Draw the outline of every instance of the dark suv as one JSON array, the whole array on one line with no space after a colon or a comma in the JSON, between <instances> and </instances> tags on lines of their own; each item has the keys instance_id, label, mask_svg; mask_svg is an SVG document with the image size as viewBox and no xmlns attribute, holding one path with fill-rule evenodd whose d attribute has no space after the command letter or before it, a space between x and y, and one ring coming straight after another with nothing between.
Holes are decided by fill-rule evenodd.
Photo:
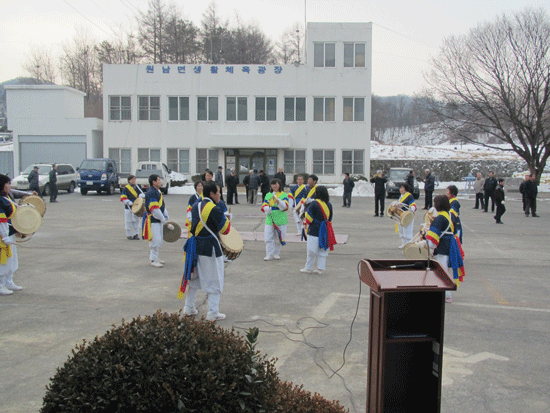
<instances>
[{"instance_id":1,"label":"dark suv","mask_svg":"<svg viewBox=\"0 0 550 413\"><path fill-rule=\"evenodd\" d=\"M412 168L390 168L388 176L388 180L386 186L386 197L389 198L395 197L398 198L401 196L399 189L401 184L405 183L410 172ZM419 185L415 177L414 184L414 188L410 188L415 199L419 199L420 195Z\"/></svg>"}]
</instances>

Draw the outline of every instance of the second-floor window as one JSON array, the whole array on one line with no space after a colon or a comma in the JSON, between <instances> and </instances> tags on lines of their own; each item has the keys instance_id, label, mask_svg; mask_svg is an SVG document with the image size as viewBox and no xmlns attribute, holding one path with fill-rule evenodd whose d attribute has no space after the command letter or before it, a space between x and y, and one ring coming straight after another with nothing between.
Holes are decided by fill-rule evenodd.
<instances>
[{"instance_id":1,"label":"second-floor window","mask_svg":"<svg viewBox=\"0 0 550 413\"><path fill-rule=\"evenodd\" d=\"M226 102L226 121L247 121L247 97L227 97Z\"/></svg>"},{"instance_id":2,"label":"second-floor window","mask_svg":"<svg viewBox=\"0 0 550 413\"><path fill-rule=\"evenodd\" d=\"M197 120L202 121L218 121L218 97L206 97L197 97Z\"/></svg>"},{"instance_id":3,"label":"second-floor window","mask_svg":"<svg viewBox=\"0 0 550 413\"><path fill-rule=\"evenodd\" d=\"M314 43L314 67L335 67L335 43Z\"/></svg>"},{"instance_id":4,"label":"second-floor window","mask_svg":"<svg viewBox=\"0 0 550 413\"><path fill-rule=\"evenodd\" d=\"M335 121L335 98L323 97L318 98L314 98L314 121Z\"/></svg>"},{"instance_id":5,"label":"second-floor window","mask_svg":"<svg viewBox=\"0 0 550 413\"><path fill-rule=\"evenodd\" d=\"M284 121L306 121L306 97L285 97L285 116Z\"/></svg>"},{"instance_id":6,"label":"second-floor window","mask_svg":"<svg viewBox=\"0 0 550 413\"><path fill-rule=\"evenodd\" d=\"M365 43L344 43L344 67L365 67Z\"/></svg>"},{"instance_id":7,"label":"second-floor window","mask_svg":"<svg viewBox=\"0 0 550 413\"><path fill-rule=\"evenodd\" d=\"M256 97L255 120L258 121L277 121L276 113L276 109L277 97Z\"/></svg>"},{"instance_id":8,"label":"second-floor window","mask_svg":"<svg viewBox=\"0 0 550 413\"><path fill-rule=\"evenodd\" d=\"M178 97L168 97L169 109L169 121L178 121L189 120L189 97L185 96Z\"/></svg>"},{"instance_id":9,"label":"second-floor window","mask_svg":"<svg viewBox=\"0 0 550 413\"><path fill-rule=\"evenodd\" d=\"M138 120L146 120L155 121L160 120L160 96L138 96L139 108L139 113Z\"/></svg>"},{"instance_id":10,"label":"second-floor window","mask_svg":"<svg viewBox=\"0 0 550 413\"><path fill-rule=\"evenodd\" d=\"M343 121L356 121L354 122L364 121L364 113L365 99L361 97L356 97L354 98L343 98Z\"/></svg>"},{"instance_id":11,"label":"second-floor window","mask_svg":"<svg viewBox=\"0 0 550 413\"><path fill-rule=\"evenodd\" d=\"M127 121L131 120L131 96L109 96L109 120L114 121Z\"/></svg>"}]
</instances>

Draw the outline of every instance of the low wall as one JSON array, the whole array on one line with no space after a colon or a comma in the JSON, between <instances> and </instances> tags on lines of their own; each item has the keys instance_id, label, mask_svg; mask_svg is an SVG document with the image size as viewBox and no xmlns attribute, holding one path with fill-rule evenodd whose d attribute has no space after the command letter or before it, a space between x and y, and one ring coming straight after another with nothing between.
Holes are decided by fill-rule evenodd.
<instances>
[{"instance_id":1,"label":"low wall","mask_svg":"<svg viewBox=\"0 0 550 413\"><path fill-rule=\"evenodd\" d=\"M437 176L440 181L461 181L463 177L467 177L470 173L474 176L480 171L485 178L490 170L494 171L497 178L502 177L510 177L516 172L528 170L527 165L524 161L474 160L402 160L398 159L384 160L370 160L370 169L371 175L375 174L377 170L381 170L386 174L391 167L402 167L414 169L416 178L424 178L424 169L430 169L433 175Z\"/></svg>"}]
</instances>

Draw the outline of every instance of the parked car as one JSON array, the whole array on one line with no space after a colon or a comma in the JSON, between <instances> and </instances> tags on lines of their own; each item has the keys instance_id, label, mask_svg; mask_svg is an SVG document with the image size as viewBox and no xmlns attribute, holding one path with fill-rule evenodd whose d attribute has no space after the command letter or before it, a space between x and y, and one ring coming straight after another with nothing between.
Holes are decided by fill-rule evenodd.
<instances>
[{"instance_id":1,"label":"parked car","mask_svg":"<svg viewBox=\"0 0 550 413\"><path fill-rule=\"evenodd\" d=\"M172 172L164 163L158 162L148 162L138 162L138 168L135 175L136 177L136 184L145 190L149 188L149 183L148 179L150 175L155 174L159 175L162 180L162 187L159 189L166 195L171 185L171 178L170 173Z\"/></svg>"},{"instance_id":2,"label":"parked car","mask_svg":"<svg viewBox=\"0 0 550 413\"><path fill-rule=\"evenodd\" d=\"M388 176L388 181L386 184L386 197L389 198L395 197L398 198L401 196L399 189L401 184L405 183L410 172L411 168L390 168ZM412 188L412 193L415 199L418 199L420 196L420 191L418 182L415 177L414 184L414 188Z\"/></svg>"},{"instance_id":3,"label":"parked car","mask_svg":"<svg viewBox=\"0 0 550 413\"><path fill-rule=\"evenodd\" d=\"M119 187L119 179L117 171L117 165L115 160L107 158L92 158L88 159L85 159L77 170L77 183L80 189L81 195L85 195L91 190L95 191L99 194L103 191L110 195L114 194L115 189Z\"/></svg>"},{"instance_id":4,"label":"parked car","mask_svg":"<svg viewBox=\"0 0 550 413\"><path fill-rule=\"evenodd\" d=\"M28 191L29 187L28 176L35 166L38 166L39 170L39 187L43 196L49 196L51 190L49 182L49 174L52 169L52 164L41 164L31 164L18 176L12 180L12 188L17 190ZM77 175L73 166L69 164L57 164L58 168L57 181L57 186L58 190L67 190L68 194L74 192L76 185Z\"/></svg>"}]
</instances>

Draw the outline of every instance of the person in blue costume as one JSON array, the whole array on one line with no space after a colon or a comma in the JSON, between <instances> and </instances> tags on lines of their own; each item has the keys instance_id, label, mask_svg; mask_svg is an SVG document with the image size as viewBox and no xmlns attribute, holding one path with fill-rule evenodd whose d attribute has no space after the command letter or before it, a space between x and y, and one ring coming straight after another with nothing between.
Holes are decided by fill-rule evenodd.
<instances>
[{"instance_id":1,"label":"person in blue costume","mask_svg":"<svg viewBox=\"0 0 550 413\"><path fill-rule=\"evenodd\" d=\"M224 284L224 264L222 250L219 238L219 233L228 234L230 230L230 223L219 205L221 194L220 188L214 182L204 184L203 199L195 203L192 209L191 229L190 236L184 247L184 273L179 293L178 298L186 297L184 309L184 314L188 316L197 315L198 311L195 306L197 291L201 289L208 294L208 311L206 319L210 321L222 320L226 318L225 314L219 312L219 303Z\"/></svg>"},{"instance_id":2,"label":"person in blue costume","mask_svg":"<svg viewBox=\"0 0 550 413\"><path fill-rule=\"evenodd\" d=\"M11 223L11 219L15 213L17 206L10 194L11 188L11 179L5 175L0 175L0 271L0 295L9 295L16 291L22 290L21 286L16 285L13 281L14 272L18 269L18 260L17 249L15 239L15 230Z\"/></svg>"}]
</instances>

